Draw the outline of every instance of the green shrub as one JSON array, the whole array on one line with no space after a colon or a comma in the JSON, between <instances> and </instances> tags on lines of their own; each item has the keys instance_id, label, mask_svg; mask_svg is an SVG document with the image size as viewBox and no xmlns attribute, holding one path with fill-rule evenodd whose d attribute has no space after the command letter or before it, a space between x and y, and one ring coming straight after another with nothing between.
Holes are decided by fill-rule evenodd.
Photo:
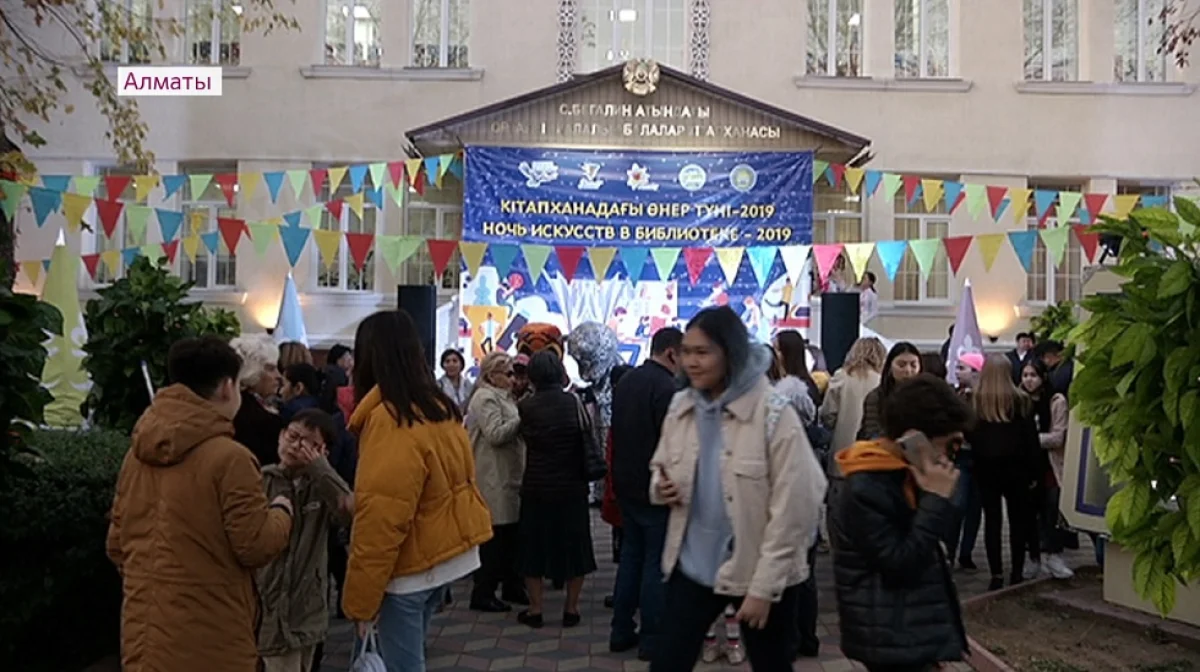
<instances>
[{"instance_id":1,"label":"green shrub","mask_svg":"<svg viewBox=\"0 0 1200 672\"><path fill-rule=\"evenodd\" d=\"M30 433L29 442L42 456L27 462L31 468L0 491L0 547L6 550L0 557L0 660L0 669L36 672L77 670L119 649L120 578L104 551L109 512L120 464L131 440L117 432L95 431L79 432L38 430Z\"/></svg>"},{"instance_id":2,"label":"green shrub","mask_svg":"<svg viewBox=\"0 0 1200 672\"><path fill-rule=\"evenodd\" d=\"M6 481L21 465L20 457L29 455L28 437L30 424L42 423L45 407L53 398L40 381L47 354L44 343L47 331L61 335L63 319L58 310L30 295L14 294L8 287L0 286L0 363L0 432L0 489L4 488Z\"/></svg>"}]
</instances>

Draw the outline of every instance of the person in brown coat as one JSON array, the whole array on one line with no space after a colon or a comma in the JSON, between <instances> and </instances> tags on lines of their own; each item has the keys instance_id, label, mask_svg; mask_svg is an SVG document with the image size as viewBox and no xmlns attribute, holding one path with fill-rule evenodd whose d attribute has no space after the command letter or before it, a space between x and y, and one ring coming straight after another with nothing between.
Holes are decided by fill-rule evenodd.
<instances>
[{"instance_id":1,"label":"person in brown coat","mask_svg":"<svg viewBox=\"0 0 1200 672\"><path fill-rule=\"evenodd\" d=\"M137 423L118 478L107 539L107 552L124 579L121 635L123 672L255 672L257 665L256 629L259 616L253 574L287 546L292 522L292 505L282 496L268 503L262 487L259 465L248 449L234 441L232 420L241 401L237 380L242 361L230 346L217 338L185 339L174 344L168 354L168 376L174 384L160 391Z\"/></svg>"}]
</instances>

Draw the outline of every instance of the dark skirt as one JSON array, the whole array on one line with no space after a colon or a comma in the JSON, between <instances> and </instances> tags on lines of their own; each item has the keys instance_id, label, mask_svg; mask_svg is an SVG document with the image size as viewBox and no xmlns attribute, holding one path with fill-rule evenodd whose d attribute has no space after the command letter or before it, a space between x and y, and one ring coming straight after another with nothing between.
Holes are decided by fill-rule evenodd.
<instances>
[{"instance_id":1,"label":"dark skirt","mask_svg":"<svg viewBox=\"0 0 1200 672\"><path fill-rule=\"evenodd\" d=\"M565 581L586 575L598 569L594 557L591 530L590 510L586 493L540 497L537 493L522 493L519 517L519 549L518 572L525 577L541 577L556 581Z\"/></svg>"}]
</instances>

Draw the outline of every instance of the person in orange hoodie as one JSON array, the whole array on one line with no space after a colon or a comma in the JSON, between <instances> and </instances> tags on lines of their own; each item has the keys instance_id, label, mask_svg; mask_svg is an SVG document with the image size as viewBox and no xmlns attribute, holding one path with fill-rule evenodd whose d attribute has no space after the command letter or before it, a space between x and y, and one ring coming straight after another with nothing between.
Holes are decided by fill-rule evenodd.
<instances>
[{"instance_id":1,"label":"person in orange hoodie","mask_svg":"<svg viewBox=\"0 0 1200 672\"><path fill-rule=\"evenodd\" d=\"M959 475L952 457L973 422L973 411L944 380L922 373L895 386L883 405L883 438L858 442L838 453L834 460L846 481L829 505L834 571L841 631L841 648L847 657L865 664L868 670L934 670L944 663L960 660L967 648L965 631L950 566L939 541L955 522L955 508L952 500Z\"/></svg>"}]
</instances>

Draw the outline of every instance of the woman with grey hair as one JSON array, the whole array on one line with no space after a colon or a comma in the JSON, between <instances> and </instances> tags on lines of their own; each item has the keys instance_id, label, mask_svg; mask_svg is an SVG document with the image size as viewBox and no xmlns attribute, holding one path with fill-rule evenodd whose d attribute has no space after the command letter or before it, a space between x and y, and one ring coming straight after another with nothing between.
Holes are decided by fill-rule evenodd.
<instances>
[{"instance_id":1,"label":"woman with grey hair","mask_svg":"<svg viewBox=\"0 0 1200 672\"><path fill-rule=\"evenodd\" d=\"M282 380L278 367L279 348L267 334L242 335L229 343L238 353L243 362L239 377L242 399L240 408L233 421L235 432L234 439L250 449L263 467L278 462L278 441L285 424L276 410L267 401L278 394Z\"/></svg>"}]
</instances>

